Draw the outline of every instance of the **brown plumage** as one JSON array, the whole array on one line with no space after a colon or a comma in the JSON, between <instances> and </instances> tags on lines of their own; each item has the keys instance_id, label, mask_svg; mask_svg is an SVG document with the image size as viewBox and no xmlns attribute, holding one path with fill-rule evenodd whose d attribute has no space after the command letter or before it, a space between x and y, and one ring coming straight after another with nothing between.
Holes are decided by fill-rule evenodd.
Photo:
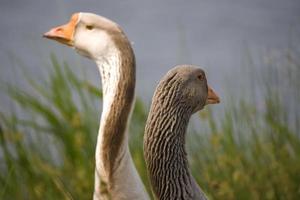
<instances>
[{"instance_id":1,"label":"brown plumage","mask_svg":"<svg viewBox=\"0 0 300 200\"><path fill-rule=\"evenodd\" d=\"M187 156L185 149L185 135L189 120L192 114L200 110L208 103L209 98L211 103L218 103L219 99L207 85L207 83L204 71L194 66L183 65L185 66L178 66L168 72L166 76L162 79L156 89L152 102L146 125L144 139L144 153L152 189L157 199L162 200L185 199L207 199L189 172Z\"/></svg>"}]
</instances>

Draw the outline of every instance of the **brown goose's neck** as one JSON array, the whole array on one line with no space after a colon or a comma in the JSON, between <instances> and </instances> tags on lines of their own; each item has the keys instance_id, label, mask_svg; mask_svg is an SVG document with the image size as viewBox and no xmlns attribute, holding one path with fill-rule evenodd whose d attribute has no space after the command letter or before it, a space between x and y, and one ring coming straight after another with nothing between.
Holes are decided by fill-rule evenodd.
<instances>
[{"instance_id":1,"label":"brown goose's neck","mask_svg":"<svg viewBox=\"0 0 300 200\"><path fill-rule=\"evenodd\" d=\"M146 133L144 141L144 150L147 167L153 191L157 198L158 199L180 199L185 196L189 197L193 196L192 185L188 165L187 157L184 144L185 142L185 135L188 124L189 118L184 109L173 109L167 110L162 107L162 105L157 105L156 109L151 109L146 127Z\"/></svg>"},{"instance_id":2,"label":"brown goose's neck","mask_svg":"<svg viewBox=\"0 0 300 200\"><path fill-rule=\"evenodd\" d=\"M173 76L169 81L168 79L169 84L160 84L156 90L152 103L146 125L144 140L144 150L145 158L150 179L153 191L157 199L202 199L202 193L200 189L189 172L187 156L185 149L185 136L189 120L192 114L192 109L176 96L180 92L180 88L177 88L176 80Z\"/></svg>"}]
</instances>

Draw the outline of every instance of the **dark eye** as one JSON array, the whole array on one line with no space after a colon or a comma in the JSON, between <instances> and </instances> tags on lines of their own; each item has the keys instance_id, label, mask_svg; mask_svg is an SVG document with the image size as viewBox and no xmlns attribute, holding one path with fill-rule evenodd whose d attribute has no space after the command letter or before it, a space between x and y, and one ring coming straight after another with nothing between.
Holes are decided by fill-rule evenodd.
<instances>
[{"instance_id":1,"label":"dark eye","mask_svg":"<svg viewBox=\"0 0 300 200\"><path fill-rule=\"evenodd\" d=\"M92 25L86 25L86 29L91 30L94 28Z\"/></svg>"},{"instance_id":2,"label":"dark eye","mask_svg":"<svg viewBox=\"0 0 300 200\"><path fill-rule=\"evenodd\" d=\"M196 77L201 81L205 80L204 79L204 75L203 74L200 74Z\"/></svg>"}]
</instances>

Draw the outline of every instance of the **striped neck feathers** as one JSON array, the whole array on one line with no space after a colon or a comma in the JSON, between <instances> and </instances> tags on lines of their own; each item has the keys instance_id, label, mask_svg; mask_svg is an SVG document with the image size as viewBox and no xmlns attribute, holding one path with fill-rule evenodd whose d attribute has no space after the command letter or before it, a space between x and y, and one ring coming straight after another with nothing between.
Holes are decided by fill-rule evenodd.
<instances>
[{"instance_id":1,"label":"striped neck feathers","mask_svg":"<svg viewBox=\"0 0 300 200\"><path fill-rule=\"evenodd\" d=\"M146 125L144 140L144 148L145 158L150 179L153 191L157 198L158 199L192 199L195 195L194 181L189 171L186 151L185 150L185 135L189 120L192 114L193 109L184 103L180 98L180 85L175 78L176 74L167 81L167 83L160 83L155 92Z\"/></svg>"}]
</instances>

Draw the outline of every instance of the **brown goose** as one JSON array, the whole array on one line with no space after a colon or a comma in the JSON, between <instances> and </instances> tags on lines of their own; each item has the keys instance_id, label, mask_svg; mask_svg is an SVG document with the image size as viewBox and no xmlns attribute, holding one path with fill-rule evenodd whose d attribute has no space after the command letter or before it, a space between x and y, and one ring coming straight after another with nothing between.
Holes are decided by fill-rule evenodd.
<instances>
[{"instance_id":1,"label":"brown goose","mask_svg":"<svg viewBox=\"0 0 300 200\"><path fill-rule=\"evenodd\" d=\"M156 89L152 102L146 125L144 139L144 153L151 184L153 192L157 199L162 200L170 200L179 199L190 200L194 199L201 200L207 199L190 173L188 165L187 155L185 149L185 135L189 120L192 114L202 109L205 105L219 103L219 98L210 87L208 87L204 71L194 66L185 65L178 66L168 72L164 78L160 82Z\"/></svg>"},{"instance_id":2,"label":"brown goose","mask_svg":"<svg viewBox=\"0 0 300 200\"><path fill-rule=\"evenodd\" d=\"M78 53L95 61L102 77L103 95L103 108L98 135L95 157L96 157L94 199L113 199L140 200L149 199L142 182L133 163L128 146L127 124L131 112L134 99L135 79L135 61L134 54L129 41L124 33L117 24L103 17L90 13L75 13L67 24L52 29L43 36L74 48Z\"/></svg>"}]
</instances>

